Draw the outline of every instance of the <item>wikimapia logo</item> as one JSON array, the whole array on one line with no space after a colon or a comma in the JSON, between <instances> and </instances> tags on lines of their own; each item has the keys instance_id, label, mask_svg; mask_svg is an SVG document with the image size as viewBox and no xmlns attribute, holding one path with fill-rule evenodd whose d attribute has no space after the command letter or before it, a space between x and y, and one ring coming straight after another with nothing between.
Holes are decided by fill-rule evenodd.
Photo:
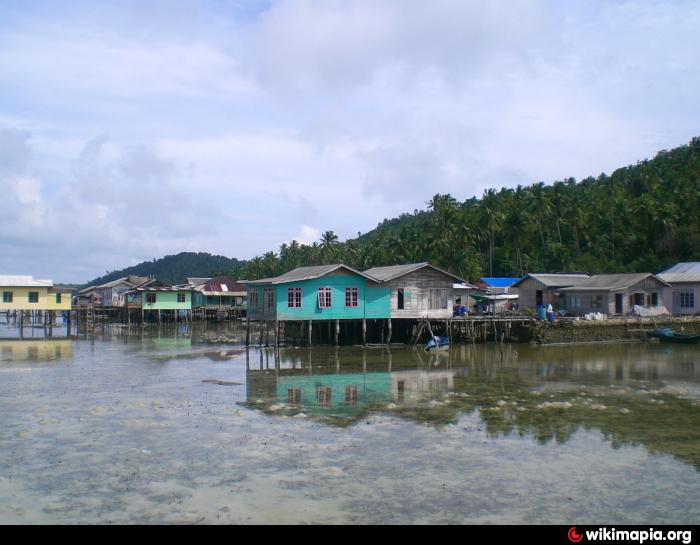
<instances>
[{"instance_id":1,"label":"wikimapia logo","mask_svg":"<svg viewBox=\"0 0 700 545\"><path fill-rule=\"evenodd\" d=\"M692 532L689 530L671 530L667 531L650 529L646 530L619 530L602 527L595 530L578 533L575 526L569 529L567 533L568 540L574 543L578 543L582 541L585 533L586 541L632 541L642 544L648 541L680 541L685 545L692 543Z\"/></svg>"}]
</instances>

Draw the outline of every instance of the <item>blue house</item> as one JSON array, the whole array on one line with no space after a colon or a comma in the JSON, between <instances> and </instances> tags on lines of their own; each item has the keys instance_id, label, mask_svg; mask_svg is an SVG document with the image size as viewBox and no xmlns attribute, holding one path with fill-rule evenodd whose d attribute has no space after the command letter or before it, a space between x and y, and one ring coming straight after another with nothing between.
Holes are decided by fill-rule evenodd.
<instances>
[{"instance_id":1,"label":"blue house","mask_svg":"<svg viewBox=\"0 0 700 545\"><path fill-rule=\"evenodd\" d=\"M308 321L311 331L311 322L335 320L337 333L340 320L362 320L364 332L366 319L390 319L390 292L388 288L380 286L379 282L370 276L342 264L316 266L298 268L277 277L247 282L248 321L278 322L299 321Z\"/></svg>"}]
</instances>

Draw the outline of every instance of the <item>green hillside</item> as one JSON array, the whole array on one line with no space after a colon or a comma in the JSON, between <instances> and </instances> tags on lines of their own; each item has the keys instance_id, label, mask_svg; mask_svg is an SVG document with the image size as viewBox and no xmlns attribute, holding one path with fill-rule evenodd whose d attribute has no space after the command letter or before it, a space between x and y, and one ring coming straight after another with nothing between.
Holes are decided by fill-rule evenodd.
<instances>
[{"instance_id":1,"label":"green hillside","mask_svg":"<svg viewBox=\"0 0 700 545\"><path fill-rule=\"evenodd\" d=\"M137 265L116 271L112 271L103 276L90 281L85 285L94 285L106 283L129 275L152 276L168 284L177 284L184 283L187 277L209 277L225 271L234 270L242 264L238 259L205 253L183 252L175 255L168 255L162 258L143 262Z\"/></svg>"},{"instance_id":2,"label":"green hillside","mask_svg":"<svg viewBox=\"0 0 700 545\"><path fill-rule=\"evenodd\" d=\"M385 220L372 231L342 243L332 231L325 232L320 241L309 246L293 242L236 267L235 275L251 279L280 274L298 266L342 262L360 269L397 263L428 261L468 279L484 276L521 276L529 272L586 271L590 273L613 272L656 272L679 261L700 260L700 136L688 144L669 151L663 150L654 157L600 176L577 181L571 178L554 182L489 190L481 197L460 202L450 195L435 195L426 204L428 209Z\"/></svg>"}]
</instances>

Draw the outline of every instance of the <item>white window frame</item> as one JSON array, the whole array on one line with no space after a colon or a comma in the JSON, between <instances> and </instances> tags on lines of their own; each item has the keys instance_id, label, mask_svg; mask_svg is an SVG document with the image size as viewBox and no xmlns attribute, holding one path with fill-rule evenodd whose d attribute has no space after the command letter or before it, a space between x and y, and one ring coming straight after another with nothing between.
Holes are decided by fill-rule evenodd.
<instances>
[{"instance_id":1,"label":"white window frame","mask_svg":"<svg viewBox=\"0 0 700 545\"><path fill-rule=\"evenodd\" d=\"M317 302L319 308L332 308L332 291L330 287L323 287L318 289L317 294Z\"/></svg>"},{"instance_id":2,"label":"white window frame","mask_svg":"<svg viewBox=\"0 0 700 545\"><path fill-rule=\"evenodd\" d=\"M288 308L302 308L302 289L298 287L288 287L287 290L287 300Z\"/></svg>"},{"instance_id":3,"label":"white window frame","mask_svg":"<svg viewBox=\"0 0 700 545\"><path fill-rule=\"evenodd\" d=\"M356 287L345 287L345 308L357 308L359 305L359 289Z\"/></svg>"}]
</instances>

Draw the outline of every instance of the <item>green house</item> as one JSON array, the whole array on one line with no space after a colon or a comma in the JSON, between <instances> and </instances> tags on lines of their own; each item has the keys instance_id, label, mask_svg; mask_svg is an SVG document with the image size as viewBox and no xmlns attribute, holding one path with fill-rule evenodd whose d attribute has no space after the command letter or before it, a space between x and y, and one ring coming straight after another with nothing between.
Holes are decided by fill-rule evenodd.
<instances>
[{"instance_id":1,"label":"green house","mask_svg":"<svg viewBox=\"0 0 700 545\"><path fill-rule=\"evenodd\" d=\"M190 288L168 287L145 287L134 290L143 310L191 310L192 306L192 291Z\"/></svg>"},{"instance_id":2,"label":"green house","mask_svg":"<svg viewBox=\"0 0 700 545\"><path fill-rule=\"evenodd\" d=\"M388 319L390 315L390 289L383 287L372 277L342 264L298 268L277 277L253 281L247 284L248 315L251 320L287 321L294 320L344 320L367 319Z\"/></svg>"}]
</instances>

